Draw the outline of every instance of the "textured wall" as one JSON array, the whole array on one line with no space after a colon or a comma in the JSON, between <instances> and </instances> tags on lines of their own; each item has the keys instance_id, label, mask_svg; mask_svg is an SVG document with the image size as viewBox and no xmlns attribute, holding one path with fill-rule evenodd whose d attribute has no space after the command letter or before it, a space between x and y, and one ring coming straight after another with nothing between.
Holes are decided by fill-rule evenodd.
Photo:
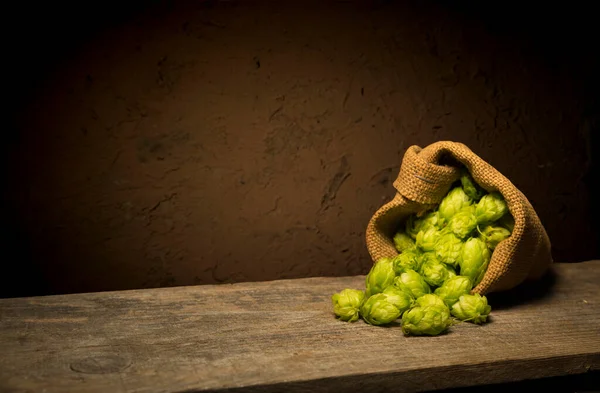
<instances>
[{"instance_id":1,"label":"textured wall","mask_svg":"<svg viewBox=\"0 0 600 393\"><path fill-rule=\"evenodd\" d=\"M551 236L557 261L587 260L597 254L593 229L589 221L590 195L583 180L590 167L590 121L586 120L582 91L568 73L527 50L518 39L484 31L484 24L457 10L377 2L355 4L348 2L319 3L311 8L273 3L261 4L228 1L198 5L158 5L101 32L71 48L20 109L16 124L19 133L12 148L8 200L23 266L21 281L37 274L45 284L45 292L87 291L315 276L364 274L370 265L364 242L364 230L372 213L393 195L392 185L405 149L412 144L425 145L437 140L462 141L507 176L529 197Z\"/></svg>"}]
</instances>

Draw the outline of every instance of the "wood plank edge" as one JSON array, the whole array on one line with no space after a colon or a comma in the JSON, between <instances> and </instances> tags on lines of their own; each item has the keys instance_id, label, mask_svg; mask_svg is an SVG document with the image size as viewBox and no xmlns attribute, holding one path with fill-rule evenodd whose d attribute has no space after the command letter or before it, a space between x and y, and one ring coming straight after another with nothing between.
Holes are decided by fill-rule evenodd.
<instances>
[{"instance_id":1,"label":"wood plank edge","mask_svg":"<svg viewBox=\"0 0 600 393\"><path fill-rule=\"evenodd\" d=\"M322 392L359 391L363 393L388 392L415 392L454 388L458 388L533 380L545 378L577 375L600 370L600 353L592 353L570 356L562 356L524 360L506 360L493 363L474 365L456 365L403 371L372 374L351 375L309 380L218 389L196 389L176 390L172 393L259 393L293 392L314 393ZM339 367L343 367L342 361Z\"/></svg>"}]
</instances>

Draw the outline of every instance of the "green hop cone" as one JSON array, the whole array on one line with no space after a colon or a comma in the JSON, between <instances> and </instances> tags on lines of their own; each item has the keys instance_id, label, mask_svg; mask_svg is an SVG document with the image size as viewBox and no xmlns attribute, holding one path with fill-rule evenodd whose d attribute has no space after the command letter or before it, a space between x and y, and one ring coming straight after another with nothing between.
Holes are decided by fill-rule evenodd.
<instances>
[{"instance_id":1,"label":"green hop cone","mask_svg":"<svg viewBox=\"0 0 600 393\"><path fill-rule=\"evenodd\" d=\"M364 292L360 290L349 289L345 289L340 292L332 295L332 301L335 315L343 321L353 322L359 319L359 310L365 296Z\"/></svg>"},{"instance_id":2,"label":"green hop cone","mask_svg":"<svg viewBox=\"0 0 600 393\"><path fill-rule=\"evenodd\" d=\"M482 196L486 194L485 190L480 187L474 180L468 171L464 170L462 175L460 179L462 187L464 191L469 197L475 201L479 201L482 197Z\"/></svg>"},{"instance_id":3,"label":"green hop cone","mask_svg":"<svg viewBox=\"0 0 600 393\"><path fill-rule=\"evenodd\" d=\"M480 237L485 243L487 247L491 250L495 249L498 244L505 239L510 236L511 232L507 229L500 226L496 226L488 225L480 231Z\"/></svg>"},{"instance_id":4,"label":"green hop cone","mask_svg":"<svg viewBox=\"0 0 600 393\"><path fill-rule=\"evenodd\" d=\"M393 260L389 258L381 258L375 263L366 277L366 296L368 297L381 292L387 287L393 284L395 276Z\"/></svg>"},{"instance_id":5,"label":"green hop cone","mask_svg":"<svg viewBox=\"0 0 600 393\"><path fill-rule=\"evenodd\" d=\"M402 313L411 307L412 307L414 301L411 295L393 286L389 286L381 293L387 297L387 301L392 304Z\"/></svg>"},{"instance_id":6,"label":"green hop cone","mask_svg":"<svg viewBox=\"0 0 600 393\"><path fill-rule=\"evenodd\" d=\"M461 239L457 237L452 233L444 233L438 240L436 244L435 251L436 256L439 261L456 267L460 260L462 253L463 243Z\"/></svg>"},{"instance_id":7,"label":"green hop cone","mask_svg":"<svg viewBox=\"0 0 600 393\"><path fill-rule=\"evenodd\" d=\"M488 305L487 298L478 294L465 294L460 297L456 303L452 306L451 311L452 315L459 319L459 320L471 322L477 324L481 324L487 321L487 318L491 311L491 306Z\"/></svg>"},{"instance_id":8,"label":"green hop cone","mask_svg":"<svg viewBox=\"0 0 600 393\"><path fill-rule=\"evenodd\" d=\"M415 247L415 243L413 239L405 233L403 232L397 232L393 238L394 245L398 252L402 252L405 250L410 249Z\"/></svg>"},{"instance_id":9,"label":"green hop cone","mask_svg":"<svg viewBox=\"0 0 600 393\"><path fill-rule=\"evenodd\" d=\"M417 234L416 241L416 246L425 252L429 251L433 251L438 240L442 234L435 226L431 226L426 229L421 231Z\"/></svg>"},{"instance_id":10,"label":"green hop cone","mask_svg":"<svg viewBox=\"0 0 600 393\"><path fill-rule=\"evenodd\" d=\"M446 280L442 286L436 289L434 293L440 297L449 308L463 295L469 293L472 288L471 280L467 277L463 276L456 276Z\"/></svg>"},{"instance_id":11,"label":"green hop cone","mask_svg":"<svg viewBox=\"0 0 600 393\"><path fill-rule=\"evenodd\" d=\"M477 219L475 215L475 206L469 206L464 208L455 214L449 221L448 226L451 231L459 238L463 239L470 235L477 227Z\"/></svg>"},{"instance_id":12,"label":"green hop cone","mask_svg":"<svg viewBox=\"0 0 600 393\"><path fill-rule=\"evenodd\" d=\"M424 254L423 261L421 268L420 273L423 278L430 286L437 287L441 286L446 280L456 275L454 269L450 266L440 262L437 258L434 253L428 253Z\"/></svg>"},{"instance_id":13,"label":"green hop cone","mask_svg":"<svg viewBox=\"0 0 600 393\"><path fill-rule=\"evenodd\" d=\"M435 253L436 252L426 252L421 255L421 268L423 264L427 262L432 262L439 263L439 261Z\"/></svg>"},{"instance_id":14,"label":"green hop cone","mask_svg":"<svg viewBox=\"0 0 600 393\"><path fill-rule=\"evenodd\" d=\"M491 254L484 241L478 238L469 238L464 244L462 255L460 262L460 275L468 277L471 281L473 287L477 286L485 274L488 264L490 260Z\"/></svg>"},{"instance_id":15,"label":"green hop cone","mask_svg":"<svg viewBox=\"0 0 600 393\"><path fill-rule=\"evenodd\" d=\"M431 290L429 286L425 281L416 271L412 270L407 270L394 279L394 286L405 292L409 294L415 299L425 294L431 293Z\"/></svg>"},{"instance_id":16,"label":"green hop cone","mask_svg":"<svg viewBox=\"0 0 600 393\"><path fill-rule=\"evenodd\" d=\"M433 336L444 332L452 323L448 307L439 305L430 305L423 307L414 307L404 313L402 320L402 330L405 335L429 335Z\"/></svg>"},{"instance_id":17,"label":"green hop cone","mask_svg":"<svg viewBox=\"0 0 600 393\"><path fill-rule=\"evenodd\" d=\"M495 192L483 196L476 206L475 211L475 215L479 224L495 222L507 213L508 209L505 201L501 194Z\"/></svg>"},{"instance_id":18,"label":"green hop cone","mask_svg":"<svg viewBox=\"0 0 600 393\"><path fill-rule=\"evenodd\" d=\"M407 270L413 270L418 271L420 266L421 256L421 252L415 248L405 250L405 251L393 258L393 268L396 275L400 275L402 273Z\"/></svg>"},{"instance_id":19,"label":"green hop cone","mask_svg":"<svg viewBox=\"0 0 600 393\"><path fill-rule=\"evenodd\" d=\"M496 223L496 224L501 226L505 228L511 233L513 232L515 223L514 218L510 213L507 213L499 219Z\"/></svg>"},{"instance_id":20,"label":"green hop cone","mask_svg":"<svg viewBox=\"0 0 600 393\"><path fill-rule=\"evenodd\" d=\"M447 307L443 300L438 296L434 294L426 294L415 300L415 305L417 306L424 307L434 305L438 306Z\"/></svg>"},{"instance_id":21,"label":"green hop cone","mask_svg":"<svg viewBox=\"0 0 600 393\"><path fill-rule=\"evenodd\" d=\"M372 325L382 325L390 323L399 318L401 314L401 312L395 305L391 303L387 294L379 293L368 298L362 305L360 309L360 314L366 322Z\"/></svg>"},{"instance_id":22,"label":"green hop cone","mask_svg":"<svg viewBox=\"0 0 600 393\"><path fill-rule=\"evenodd\" d=\"M455 187L446 195L440 203L438 210L440 217L447 222L458 212L464 208L472 204L471 198L465 193L461 187Z\"/></svg>"},{"instance_id":23,"label":"green hop cone","mask_svg":"<svg viewBox=\"0 0 600 393\"><path fill-rule=\"evenodd\" d=\"M437 212L430 212L425 215L419 219L416 215L411 215L408 219L406 225L406 232L412 239L416 239L417 235L421 230L425 230L432 226L434 227L441 228L443 224L442 220Z\"/></svg>"}]
</instances>

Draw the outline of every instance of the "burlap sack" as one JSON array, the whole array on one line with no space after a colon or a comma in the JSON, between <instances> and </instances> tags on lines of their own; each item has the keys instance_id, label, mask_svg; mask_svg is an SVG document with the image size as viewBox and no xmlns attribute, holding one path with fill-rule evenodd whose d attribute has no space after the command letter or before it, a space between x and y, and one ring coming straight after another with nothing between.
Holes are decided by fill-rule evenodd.
<instances>
[{"instance_id":1,"label":"burlap sack","mask_svg":"<svg viewBox=\"0 0 600 393\"><path fill-rule=\"evenodd\" d=\"M392 240L394 233L412 213L422 213L436 206L448 192L452 184L459 179L460 173L459 167L461 162L467 168L476 182L489 192L497 191L502 194L515 221L514 229L510 237L500 243L493 252L487 271L482 281L473 289L473 293L483 294L511 289L527 279L539 278L552 262L550 241L544 228L528 199L502 174L474 153L464 144L441 140L422 149L417 146L411 146L405 153L397 179L393 184L397 191L394 198L379 209L369 221L366 232L366 245L373 261L383 257L392 257L398 254Z\"/></svg>"}]
</instances>

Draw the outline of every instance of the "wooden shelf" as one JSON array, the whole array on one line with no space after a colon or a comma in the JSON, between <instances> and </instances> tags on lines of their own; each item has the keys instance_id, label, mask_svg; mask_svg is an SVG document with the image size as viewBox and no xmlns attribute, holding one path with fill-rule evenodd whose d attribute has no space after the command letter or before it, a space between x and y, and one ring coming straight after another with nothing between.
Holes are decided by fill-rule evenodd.
<instances>
[{"instance_id":1,"label":"wooden shelf","mask_svg":"<svg viewBox=\"0 0 600 393\"><path fill-rule=\"evenodd\" d=\"M345 288L363 288L365 277L317 278L212 286L198 286L9 299L0 300L0 392L130 392L269 391L278 392L311 391L409 392L507 382L581 373L600 369L600 260L573 264L554 264L550 278L534 285L530 291L520 290L491 296L492 322L481 327L466 323L452 327L450 333L435 337L404 337L399 326L373 327L362 322L346 323L333 318L330 294Z\"/></svg>"}]
</instances>

